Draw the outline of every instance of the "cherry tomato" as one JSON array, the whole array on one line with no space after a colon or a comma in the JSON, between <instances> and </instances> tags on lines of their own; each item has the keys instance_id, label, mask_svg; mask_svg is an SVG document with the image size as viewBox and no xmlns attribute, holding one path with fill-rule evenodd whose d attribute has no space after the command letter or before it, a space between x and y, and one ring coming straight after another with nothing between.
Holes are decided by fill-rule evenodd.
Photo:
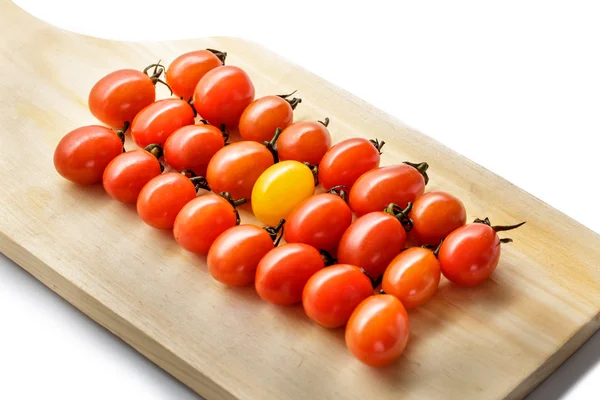
<instances>
[{"instance_id":1,"label":"cherry tomato","mask_svg":"<svg viewBox=\"0 0 600 400\"><path fill-rule=\"evenodd\" d=\"M331 136L327 128L329 121L327 117L324 122L308 121L296 122L284 129L277 141L277 149L280 161L293 160L303 162L307 162L313 165L319 165L323 157L331 146Z\"/></svg>"},{"instance_id":2,"label":"cherry tomato","mask_svg":"<svg viewBox=\"0 0 600 400\"><path fill-rule=\"evenodd\" d=\"M165 73L165 78L172 91L176 96L187 100L192 98L196 86L201 79L207 72L224 64L226 56L226 53L214 50L207 49L188 52L177 57L169 66Z\"/></svg>"},{"instance_id":3,"label":"cherry tomato","mask_svg":"<svg viewBox=\"0 0 600 400\"><path fill-rule=\"evenodd\" d=\"M408 342L410 334L410 326L407 313L401 302L392 295L383 294L371 296L364 300L354 311L348 322L345 332L345 340L348 348L353 355L362 362L370 366L377 367L388 365L398 358L403 352Z\"/></svg>"},{"instance_id":4,"label":"cherry tomato","mask_svg":"<svg viewBox=\"0 0 600 400\"><path fill-rule=\"evenodd\" d=\"M239 121L239 131L242 139L247 140L256 141L260 143L271 140L277 128L284 129L292 123L293 119L293 111L297 104L302 101L297 98L288 100L283 96L270 95L255 100L246 107Z\"/></svg>"},{"instance_id":5,"label":"cherry tomato","mask_svg":"<svg viewBox=\"0 0 600 400\"><path fill-rule=\"evenodd\" d=\"M251 197L252 209L256 218L265 224L270 225L275 225L282 219L287 218L290 212L301 202L314 194L315 187L313 174L309 167L297 161L284 161L273 165L264 171L257 180L253 188Z\"/></svg>"},{"instance_id":6,"label":"cherry tomato","mask_svg":"<svg viewBox=\"0 0 600 400\"><path fill-rule=\"evenodd\" d=\"M467 217L465 208L462 202L457 198L451 194L439 191L426 193L421 196L414 202L410 216L413 221L413 228L411 232L419 242L423 244L436 245L444 238L453 231L464 225Z\"/></svg>"},{"instance_id":7,"label":"cherry tomato","mask_svg":"<svg viewBox=\"0 0 600 400\"><path fill-rule=\"evenodd\" d=\"M185 249L193 253L202 254L207 254L211 246L218 236L227 230L239 224L239 217L235 208L230 202L221 196L211 193L196 198L186 204L181 210L175 219L174 228L174 235L177 242Z\"/></svg>"},{"instance_id":8,"label":"cherry tomato","mask_svg":"<svg viewBox=\"0 0 600 400\"><path fill-rule=\"evenodd\" d=\"M152 78L143 72L132 69L124 69L115 71L100 79L92 88L88 97L88 105L91 112L98 120L114 128L120 128L127 122L131 123L136 115L144 108L154 102L156 97L155 84L163 69L161 65L155 64L155 74Z\"/></svg>"},{"instance_id":9,"label":"cherry tomato","mask_svg":"<svg viewBox=\"0 0 600 400\"><path fill-rule=\"evenodd\" d=\"M55 150L53 160L55 168L62 177L73 182L84 185L93 184L101 182L104 171L108 164L123 151L122 141L116 133L110 129L102 126L92 125L78 128L66 134L59 142Z\"/></svg>"},{"instance_id":10,"label":"cherry tomato","mask_svg":"<svg viewBox=\"0 0 600 400\"><path fill-rule=\"evenodd\" d=\"M327 190L335 186L342 185L351 188L356 180L364 173L379 166L380 160L380 152L383 142L372 142L363 138L350 138L342 141L336 144L328 150L322 158L319 167L319 181L323 186Z\"/></svg>"},{"instance_id":11,"label":"cherry tomato","mask_svg":"<svg viewBox=\"0 0 600 400\"><path fill-rule=\"evenodd\" d=\"M302 299L304 310L310 319L327 328L337 328L345 325L355 308L365 299L373 294L373 288L370 280L357 266L345 264L338 264L320 270L311 277L306 284L303 291Z\"/></svg>"},{"instance_id":12,"label":"cherry tomato","mask_svg":"<svg viewBox=\"0 0 600 400\"><path fill-rule=\"evenodd\" d=\"M320 193L308 198L295 207L287 218L286 228L284 233L284 237L287 243L304 243L321 250L334 251L337 247L342 236L352 222L352 212L346 203L340 196L330 193Z\"/></svg>"},{"instance_id":13,"label":"cherry tomato","mask_svg":"<svg viewBox=\"0 0 600 400\"><path fill-rule=\"evenodd\" d=\"M382 288L385 292L398 298L407 309L415 308L423 304L433 296L439 285L440 278L441 274L439 262L433 252L428 249L418 247L414 247L405 250L393 259L385 271L382 282Z\"/></svg>"},{"instance_id":14,"label":"cherry tomato","mask_svg":"<svg viewBox=\"0 0 600 400\"><path fill-rule=\"evenodd\" d=\"M207 167L209 162L217 151L223 148L225 143L222 132L217 128L211 125L189 125L180 128L173 132L166 141L164 145L164 157L167 164L172 168L178 171L189 170L193 171L197 175L205 175Z\"/></svg>"},{"instance_id":15,"label":"cherry tomato","mask_svg":"<svg viewBox=\"0 0 600 400\"><path fill-rule=\"evenodd\" d=\"M275 304L287 306L301 302L303 290L309 278L319 271L324 268L324 262L319 252L314 248L304 244L295 243L281 245L268 252L260 261L256 270L255 285L256 291L263 300Z\"/></svg>"},{"instance_id":16,"label":"cherry tomato","mask_svg":"<svg viewBox=\"0 0 600 400\"><path fill-rule=\"evenodd\" d=\"M258 264L267 253L274 248L273 240L266 230L253 225L239 225L228 229L218 236L208 251L207 263L210 274L218 281L230 286L242 286L252 284L254 281Z\"/></svg>"},{"instance_id":17,"label":"cherry tomato","mask_svg":"<svg viewBox=\"0 0 600 400\"><path fill-rule=\"evenodd\" d=\"M143 187L138 196L137 203L137 211L142 220L149 225L158 229L172 229L176 217L184 205L192 200L196 197L196 190L194 184L184 175L173 172L167 172L152 179Z\"/></svg>"},{"instance_id":18,"label":"cherry tomato","mask_svg":"<svg viewBox=\"0 0 600 400\"><path fill-rule=\"evenodd\" d=\"M194 124L194 112L191 106L185 101L178 99L171 98L169 99L163 99L149 105L138 113L133 120L131 127L131 134L132 138L137 145L142 148L152 144L163 144L174 131L184 126Z\"/></svg>"},{"instance_id":19,"label":"cherry tomato","mask_svg":"<svg viewBox=\"0 0 600 400\"><path fill-rule=\"evenodd\" d=\"M122 153L111 161L105 170L103 176L103 184L104 188L109 195L120 202L127 203L136 203L139 194L143 187L153 178L161 174L161 166L156 156L143 149L138 149Z\"/></svg>"},{"instance_id":20,"label":"cherry tomato","mask_svg":"<svg viewBox=\"0 0 600 400\"><path fill-rule=\"evenodd\" d=\"M370 170L359 177L350 191L349 200L350 208L359 216L375 211L380 211L387 207L390 203L394 203L402 208L406 207L409 202L413 202L424 193L425 186L427 182L423 175L428 167L427 163L422 163L418 169L410 165L405 164L375 168Z\"/></svg>"},{"instance_id":21,"label":"cherry tomato","mask_svg":"<svg viewBox=\"0 0 600 400\"><path fill-rule=\"evenodd\" d=\"M208 164L206 176L208 183L214 192L218 193L223 192L227 192L231 194L233 198L250 198L255 183L261 174L268 168L274 164L274 159L272 153L262 144L250 140L232 143L216 152Z\"/></svg>"},{"instance_id":22,"label":"cherry tomato","mask_svg":"<svg viewBox=\"0 0 600 400\"><path fill-rule=\"evenodd\" d=\"M370 277L377 278L383 274L388 265L404 248L406 241L406 232L398 218L385 212L372 212L356 219L345 232L340 241L337 256L340 263L352 264L362 267Z\"/></svg>"},{"instance_id":23,"label":"cherry tomato","mask_svg":"<svg viewBox=\"0 0 600 400\"><path fill-rule=\"evenodd\" d=\"M206 73L200 80L195 89L193 97L193 104L198 113L211 124L217 126L224 124L228 127L232 128L237 126L240 118L247 106L254 100L255 92L254 86L247 73L240 68L235 66L222 66L213 69Z\"/></svg>"},{"instance_id":24,"label":"cherry tomato","mask_svg":"<svg viewBox=\"0 0 600 400\"><path fill-rule=\"evenodd\" d=\"M448 280L460 286L470 287L478 285L490 277L496 268L501 254L501 243L511 242L511 239L500 239L495 232L511 230L519 227L526 222L510 226L492 226L487 218L483 220L478 219L473 223L462 226L451 233L443 241L439 251L438 258L442 273Z\"/></svg>"}]
</instances>

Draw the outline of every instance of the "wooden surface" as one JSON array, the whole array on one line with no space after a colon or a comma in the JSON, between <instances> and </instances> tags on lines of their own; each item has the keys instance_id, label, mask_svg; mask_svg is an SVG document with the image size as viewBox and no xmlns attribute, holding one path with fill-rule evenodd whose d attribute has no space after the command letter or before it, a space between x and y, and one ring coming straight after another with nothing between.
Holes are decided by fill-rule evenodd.
<instances>
[{"instance_id":1,"label":"wooden surface","mask_svg":"<svg viewBox=\"0 0 600 400\"><path fill-rule=\"evenodd\" d=\"M231 38L142 44L110 42L72 34L44 24L5 0L0 5L0 64L3 70L0 85L0 167L3 188L0 192L0 250L64 298L206 398L301 399L467 399L522 398L582 344L599 327L600 287L600 240L599 236L509 183L351 95L253 43ZM407 349L398 363L383 369L372 369L362 365L346 351L342 330L328 331L308 321L300 307L280 308L261 302L252 289L228 289L214 282L206 271L204 260L177 247L170 233L157 231L140 222L133 208L111 200L100 187L80 188L61 179L52 168L52 153L60 137L75 127L96 122L86 109L87 94L94 82L106 73L124 67L141 68L162 58L166 63L187 50L209 47L228 51L228 63L247 69L260 95L298 90L304 101L296 112L296 120L330 118L335 141L351 136L379 137L387 142L382 164L426 160L431 164L429 190L444 189L464 199L470 218L488 216L499 225L525 220L529 223L510 235L516 242L504 246L500 265L490 281L470 291L443 282L437 296L424 307L411 313L412 334ZM246 212L243 221L253 221Z\"/></svg>"}]
</instances>

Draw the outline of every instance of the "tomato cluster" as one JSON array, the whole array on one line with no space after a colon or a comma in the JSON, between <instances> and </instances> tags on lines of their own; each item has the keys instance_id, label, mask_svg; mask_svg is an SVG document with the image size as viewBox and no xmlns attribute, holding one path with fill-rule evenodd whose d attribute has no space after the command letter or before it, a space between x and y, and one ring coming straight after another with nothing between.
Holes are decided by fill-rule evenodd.
<instances>
[{"instance_id":1,"label":"tomato cluster","mask_svg":"<svg viewBox=\"0 0 600 400\"><path fill-rule=\"evenodd\" d=\"M255 98L255 87L250 77L241 67L225 65L226 52L208 49L186 53L176 58L168 68L154 63L141 72L125 68L106 75L89 92L90 113L107 126L91 125L74 129L60 140L54 154L54 165L61 177L81 185L102 184L109 196L121 202L135 204L140 219L154 228L172 230L176 243L189 252L206 256L208 269L213 278L228 286L253 285L263 301L285 306L301 303L307 317L326 328L345 328L346 346L355 357L372 367L390 364L403 353L411 333L407 310L421 306L435 295L442 276L459 286L475 286L490 277L500 260L501 244L511 239L500 239L496 233L523 225L492 226L487 218L467 224L467 214L461 199L442 191L426 192L428 163L403 163L380 166L383 141L352 137L332 144L328 117L321 121L294 121L294 109L302 102L292 94ZM242 223L237 208L246 203L264 227ZM154 86L158 81L170 87L173 96L157 100ZM124 145L127 132L138 148L126 151ZM238 130L242 140L230 141L229 131Z\"/></svg>"}]
</instances>

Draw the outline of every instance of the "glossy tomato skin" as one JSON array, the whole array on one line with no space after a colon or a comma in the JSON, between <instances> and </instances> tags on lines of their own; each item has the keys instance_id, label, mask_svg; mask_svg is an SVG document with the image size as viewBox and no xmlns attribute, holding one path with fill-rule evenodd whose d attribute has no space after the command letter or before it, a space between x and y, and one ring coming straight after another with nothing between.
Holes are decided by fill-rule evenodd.
<instances>
[{"instance_id":1,"label":"glossy tomato skin","mask_svg":"<svg viewBox=\"0 0 600 400\"><path fill-rule=\"evenodd\" d=\"M173 132L184 126L194 124L194 112L191 106L185 101L178 99L171 98L169 99L163 99L149 105L138 113L133 120L131 127L131 135L136 145L143 148L151 144L158 144L162 145Z\"/></svg>"},{"instance_id":2,"label":"glossy tomato skin","mask_svg":"<svg viewBox=\"0 0 600 400\"><path fill-rule=\"evenodd\" d=\"M254 282L258 264L267 253L274 248L273 240L265 230L253 225L239 225L228 229L218 236L208 251L207 262L209 272L217 281L230 286L243 286L251 284Z\"/></svg>"},{"instance_id":3,"label":"glossy tomato skin","mask_svg":"<svg viewBox=\"0 0 600 400\"><path fill-rule=\"evenodd\" d=\"M501 254L501 242L495 231L488 225L481 223L471 223L459 228L446 237L439 251L438 258L443 275L452 282L460 286L470 287L478 285L490 277L497 265Z\"/></svg>"},{"instance_id":4,"label":"glossy tomato skin","mask_svg":"<svg viewBox=\"0 0 600 400\"><path fill-rule=\"evenodd\" d=\"M261 143L272 139L277 128L284 129L292 123L293 119L293 110L288 101L278 96L270 95L255 100L246 107L239 121L239 132L243 140L255 141Z\"/></svg>"},{"instance_id":5,"label":"glossy tomato skin","mask_svg":"<svg viewBox=\"0 0 600 400\"><path fill-rule=\"evenodd\" d=\"M171 172L167 172L152 179L143 187L138 196L137 203L137 211L142 220L149 225L158 229L172 229L176 217L185 204L196 198L196 189L190 180L182 174Z\"/></svg>"},{"instance_id":6,"label":"glossy tomato skin","mask_svg":"<svg viewBox=\"0 0 600 400\"><path fill-rule=\"evenodd\" d=\"M169 66L165 73L165 78L173 93L177 97L183 98L185 100L191 99L193 95L195 87L204 75L211 70L223 65L222 61L212 52L208 50L198 50L185 53L177 57Z\"/></svg>"},{"instance_id":7,"label":"glossy tomato skin","mask_svg":"<svg viewBox=\"0 0 600 400\"><path fill-rule=\"evenodd\" d=\"M143 187L153 178L161 174L161 166L156 157L147 151L142 149L138 149L125 152L121 154L111 161L105 170L103 176L103 184L104 188L109 195L120 202L131 204L136 203L139 194Z\"/></svg>"},{"instance_id":8,"label":"glossy tomato skin","mask_svg":"<svg viewBox=\"0 0 600 400\"><path fill-rule=\"evenodd\" d=\"M326 126L319 122L313 121L300 121L292 124L284 129L277 141L277 147L279 159L283 161L288 160L294 160L302 162L307 162L313 165L319 165L323 157L331 146L331 136Z\"/></svg>"},{"instance_id":9,"label":"glossy tomato skin","mask_svg":"<svg viewBox=\"0 0 600 400\"><path fill-rule=\"evenodd\" d=\"M224 139L222 133L218 128L211 125L188 125L180 128L175 131L169 136L164 145L164 158L167 164L172 168L180 172L184 170L192 170L195 174L204 176L209 162L216 152L224 147Z\"/></svg>"},{"instance_id":10,"label":"glossy tomato skin","mask_svg":"<svg viewBox=\"0 0 600 400\"><path fill-rule=\"evenodd\" d=\"M179 245L185 249L193 253L206 255L216 238L227 230L237 225L237 216L235 210L231 204L221 196L210 193L196 198L186 204L181 210L175 219L174 228L174 236Z\"/></svg>"},{"instance_id":11,"label":"glossy tomato skin","mask_svg":"<svg viewBox=\"0 0 600 400\"><path fill-rule=\"evenodd\" d=\"M373 288L370 280L357 266L345 264L338 264L320 270L309 279L303 291L302 300L304 309L308 317L322 326L329 328L337 328L345 325L356 307L365 299L373 294Z\"/></svg>"},{"instance_id":12,"label":"glossy tomato skin","mask_svg":"<svg viewBox=\"0 0 600 400\"><path fill-rule=\"evenodd\" d=\"M400 165L379 167L368 171L359 177L350 191L349 198L349 202L351 209L355 212L358 217L374 211L381 211L387 207L390 203L394 203L404 209L409 202L413 202L424 193L425 187L425 180L419 171L413 167L405 164Z\"/></svg>"},{"instance_id":13,"label":"glossy tomato skin","mask_svg":"<svg viewBox=\"0 0 600 400\"><path fill-rule=\"evenodd\" d=\"M255 92L254 86L247 73L240 68L235 66L220 66L209 71L199 81L194 91L193 100L194 106L199 114L213 125L218 126L224 124L228 127L232 128L237 127L239 121L242 114L248 105L254 100Z\"/></svg>"},{"instance_id":14,"label":"glossy tomato skin","mask_svg":"<svg viewBox=\"0 0 600 400\"><path fill-rule=\"evenodd\" d=\"M406 243L406 233L400 221L392 215L382 212L372 212L356 219L345 232L340 241L337 254L339 262L360 266L374 279L382 275L389 264L402 250Z\"/></svg>"},{"instance_id":15,"label":"glossy tomato skin","mask_svg":"<svg viewBox=\"0 0 600 400\"><path fill-rule=\"evenodd\" d=\"M379 166L380 160L379 150L368 140L363 138L351 138L339 142L330 148L321 159L318 175L319 181L323 186L327 190L335 186L342 185L350 189L361 175L370 170Z\"/></svg>"},{"instance_id":16,"label":"glossy tomato skin","mask_svg":"<svg viewBox=\"0 0 600 400\"><path fill-rule=\"evenodd\" d=\"M313 195L315 190L314 177L310 169L302 163L295 161L282 161L270 167L263 172L257 180L252 190L251 200L253 213L260 221L267 225L275 225L282 219L286 219L295 207L304 200Z\"/></svg>"},{"instance_id":17,"label":"glossy tomato skin","mask_svg":"<svg viewBox=\"0 0 600 400\"><path fill-rule=\"evenodd\" d=\"M426 193L416 199L409 215L413 222L413 228L411 232L421 244L437 245L444 238L452 232L465 224L467 216L465 208L462 202L457 198L449 193L438 191Z\"/></svg>"},{"instance_id":18,"label":"glossy tomato skin","mask_svg":"<svg viewBox=\"0 0 600 400\"><path fill-rule=\"evenodd\" d=\"M410 334L410 325L407 312L400 301L393 296L385 294L371 296L363 301L354 311L348 322L345 333L345 340L348 348L353 355L362 362L373 367L380 367L391 364L402 354L408 342Z\"/></svg>"},{"instance_id":19,"label":"glossy tomato skin","mask_svg":"<svg viewBox=\"0 0 600 400\"><path fill-rule=\"evenodd\" d=\"M229 192L234 199L250 198L256 181L265 170L274 164L273 156L265 146L256 142L250 141L234 142L216 152L208 164L206 178L214 193Z\"/></svg>"},{"instance_id":20,"label":"glossy tomato skin","mask_svg":"<svg viewBox=\"0 0 600 400\"><path fill-rule=\"evenodd\" d=\"M434 294L438 288L441 275L440 265L437 259L431 250L419 247L414 247L405 250L393 259L385 271L382 282L382 288L386 293L394 296L400 300L406 309L411 309L420 306L430 299Z\"/></svg>"},{"instance_id":21,"label":"glossy tomato skin","mask_svg":"<svg viewBox=\"0 0 600 400\"><path fill-rule=\"evenodd\" d=\"M265 255L259 263L256 271L255 284L256 291L263 300L278 305L287 306L301 302L304 288L308 280L317 272L324 268L324 262L319 252L313 247L298 243L279 245Z\"/></svg>"},{"instance_id":22,"label":"glossy tomato skin","mask_svg":"<svg viewBox=\"0 0 600 400\"><path fill-rule=\"evenodd\" d=\"M55 168L62 177L75 183L84 185L95 184L102 181L102 176L107 165L122 152L123 146L121 140L115 132L103 126L92 125L78 128L66 134L59 142L55 150L53 160Z\"/></svg>"},{"instance_id":23,"label":"glossy tomato skin","mask_svg":"<svg viewBox=\"0 0 600 400\"><path fill-rule=\"evenodd\" d=\"M129 69L122 69L111 73L100 79L92 88L88 97L88 105L91 112L98 120L116 129L124 126L125 122L131 123L136 115L144 108L154 102L156 97L155 87L150 77L140 71Z\"/></svg>"},{"instance_id":24,"label":"glossy tomato skin","mask_svg":"<svg viewBox=\"0 0 600 400\"><path fill-rule=\"evenodd\" d=\"M352 212L344 200L339 196L329 193L320 193L308 198L295 207L293 211L288 215L284 234L284 238L287 243L304 243L321 250L325 250L331 252L336 249L342 236L352 222Z\"/></svg>"}]
</instances>

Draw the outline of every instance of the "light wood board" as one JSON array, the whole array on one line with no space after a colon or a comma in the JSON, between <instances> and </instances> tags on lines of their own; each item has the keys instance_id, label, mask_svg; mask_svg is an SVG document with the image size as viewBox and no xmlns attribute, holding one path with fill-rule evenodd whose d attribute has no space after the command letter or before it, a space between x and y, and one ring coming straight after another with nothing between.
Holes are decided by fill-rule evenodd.
<instances>
[{"instance_id":1,"label":"light wood board","mask_svg":"<svg viewBox=\"0 0 600 400\"><path fill-rule=\"evenodd\" d=\"M232 38L137 44L105 41L65 32L40 22L5 0L0 4L0 140L2 189L0 193L0 250L49 287L194 390L210 399L442 399L522 398L580 346L599 327L600 287L600 237L537 199L399 121L256 44ZM252 289L227 289L210 278L203 259L178 248L170 232L157 231L141 223L134 209L111 200L100 187L80 188L59 178L52 165L52 153L61 136L76 127L96 123L86 108L88 91L97 79L113 70L126 67L141 68L162 58L167 63L182 52L207 47L228 51L228 64L241 66L251 75L259 95L288 92L297 88L304 101L297 110L296 120L330 118L335 141L352 136L377 137L386 141L382 164L426 160L431 164L429 190L444 189L464 199L470 218L488 216L499 225L526 220L528 224L510 234L515 243L504 246L500 265L490 281L474 289L460 289L444 281L436 297L425 306L411 313L412 334L406 351L398 362L384 369L372 369L355 360L344 347L343 330L328 331L308 321L300 307L280 308L261 302ZM253 221L246 212L243 221Z\"/></svg>"}]
</instances>

